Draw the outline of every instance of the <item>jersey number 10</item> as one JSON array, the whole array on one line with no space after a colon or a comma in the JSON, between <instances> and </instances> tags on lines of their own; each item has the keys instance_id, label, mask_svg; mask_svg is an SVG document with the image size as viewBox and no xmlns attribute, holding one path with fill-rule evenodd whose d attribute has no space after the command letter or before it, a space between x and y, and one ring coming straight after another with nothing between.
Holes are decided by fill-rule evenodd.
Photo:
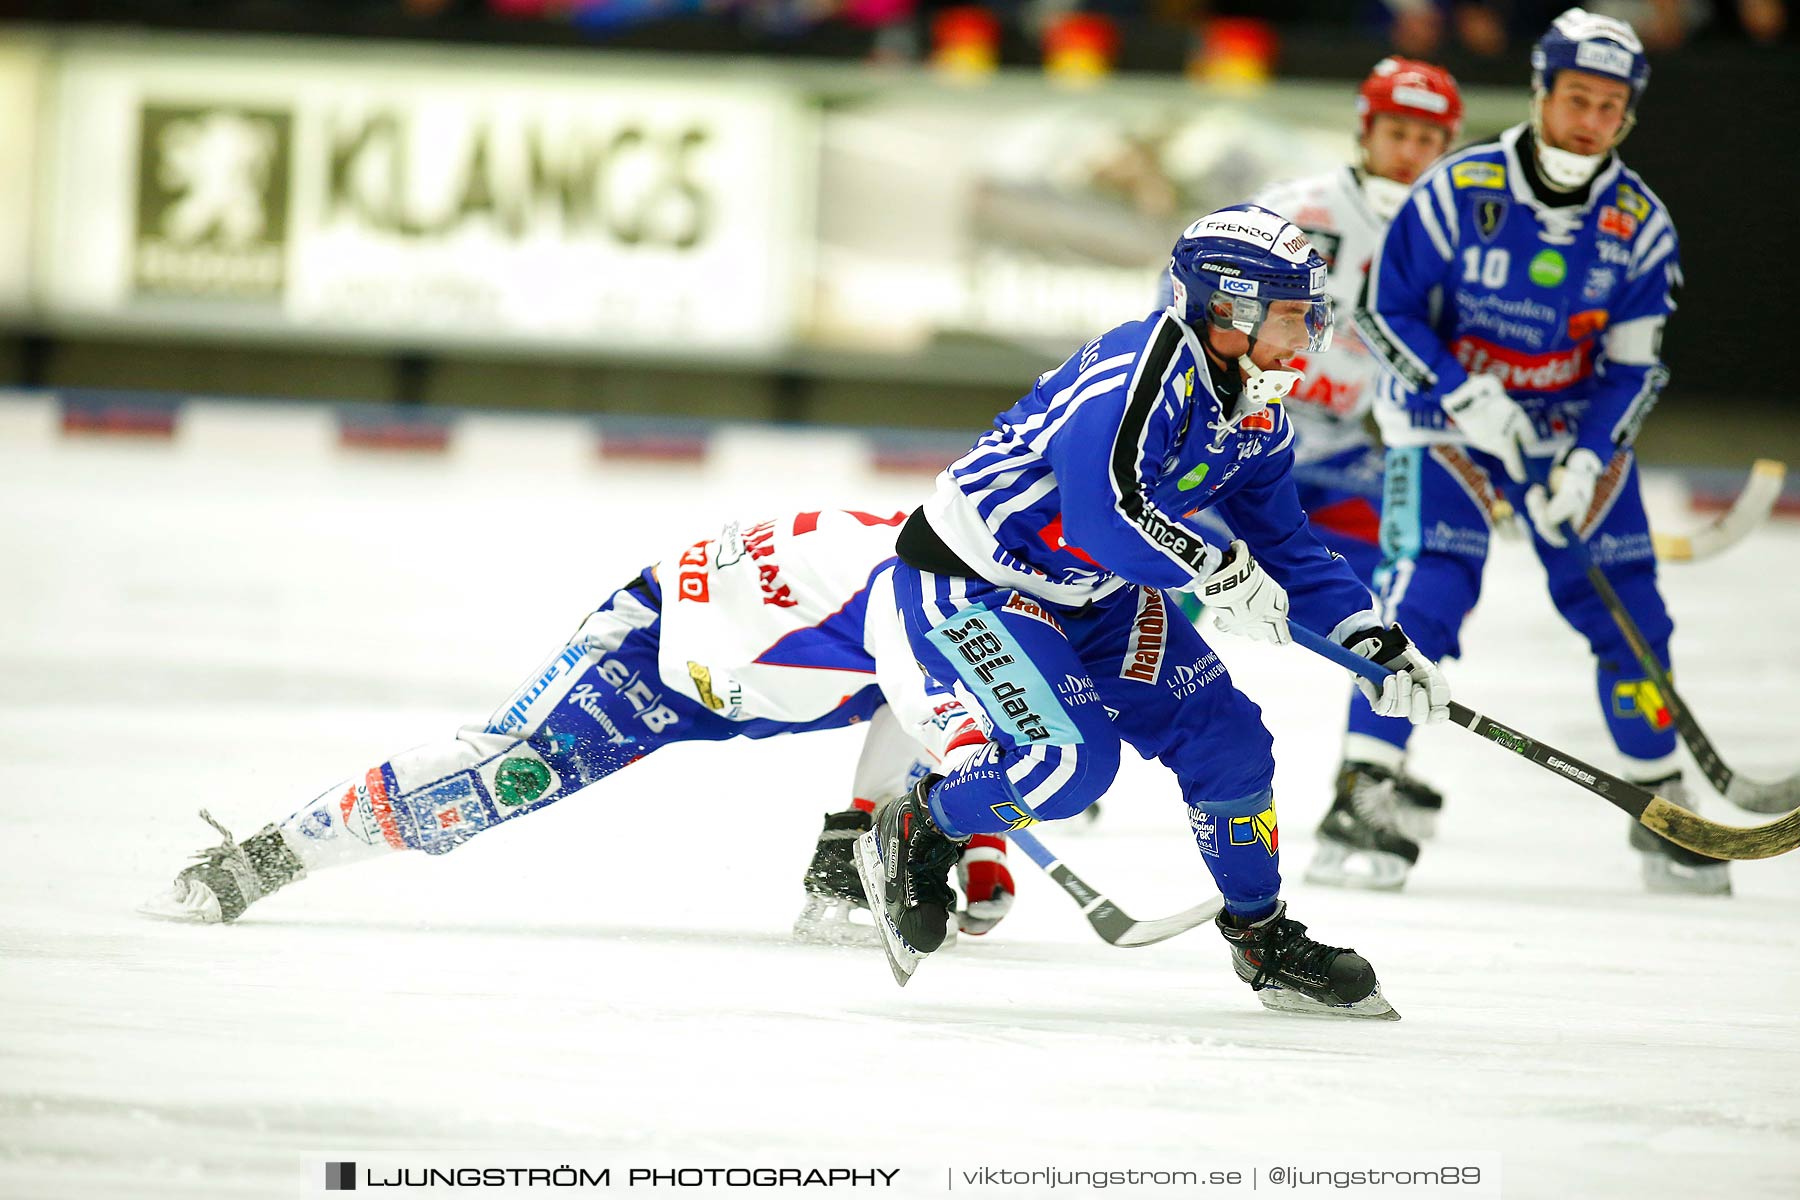
<instances>
[{"instance_id":1,"label":"jersey number 10","mask_svg":"<svg viewBox=\"0 0 1800 1200\"><path fill-rule=\"evenodd\" d=\"M1464 282L1477 283L1489 288L1499 288L1505 284L1510 269L1510 252L1502 247L1487 248L1484 255L1482 246L1470 246L1464 252Z\"/></svg>"}]
</instances>

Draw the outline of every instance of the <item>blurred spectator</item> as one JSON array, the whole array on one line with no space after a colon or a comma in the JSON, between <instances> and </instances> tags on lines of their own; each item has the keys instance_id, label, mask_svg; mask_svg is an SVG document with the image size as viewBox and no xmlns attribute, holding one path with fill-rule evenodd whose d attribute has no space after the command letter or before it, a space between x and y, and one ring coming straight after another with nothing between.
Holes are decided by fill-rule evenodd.
<instances>
[{"instance_id":1,"label":"blurred spectator","mask_svg":"<svg viewBox=\"0 0 1800 1200\"><path fill-rule=\"evenodd\" d=\"M1430 58L1455 45L1477 56L1492 58L1533 40L1559 13L1574 5L1568 1L1541 4L1532 0L1380 0L1388 19L1388 34L1394 49L1405 55ZM1788 29L1786 0L1590 0L1582 8L1630 23L1651 50L1669 51L1704 33L1728 37L1742 36L1763 45L1780 41Z\"/></svg>"},{"instance_id":2,"label":"blurred spectator","mask_svg":"<svg viewBox=\"0 0 1800 1200\"><path fill-rule=\"evenodd\" d=\"M949 9L981 10L996 23L994 62L1016 65L1045 61L1046 37L1057 28L1058 60L1075 76L1108 59L1116 69L1177 69L1192 49L1191 71L1204 78L1245 77L1272 70L1272 59L1253 71L1241 70L1247 58L1214 45L1240 20L1257 22L1285 44L1344 46L1347 64L1362 64L1374 38L1411 57L1469 56L1505 62L1518 55L1572 0L1147 0L510 0L35 0L23 0L6 8L9 15L47 21L100 22L210 29L419 36L439 27L446 36L555 40L554 27L601 39L629 36L634 47L707 52L755 51L774 39L810 40L808 52L917 61L930 55L935 21ZM1792 43L1787 0L1585 0L1585 8L1631 22L1650 47L1663 53L1698 40ZM1116 36L1068 32L1109 28Z\"/></svg>"}]
</instances>

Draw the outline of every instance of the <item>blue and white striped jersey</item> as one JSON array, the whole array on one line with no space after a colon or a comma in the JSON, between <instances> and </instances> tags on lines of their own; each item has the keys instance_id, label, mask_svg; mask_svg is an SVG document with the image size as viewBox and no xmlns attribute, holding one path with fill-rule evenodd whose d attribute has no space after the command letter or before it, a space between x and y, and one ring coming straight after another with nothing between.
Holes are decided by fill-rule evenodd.
<instances>
[{"instance_id":1,"label":"blue and white striped jersey","mask_svg":"<svg viewBox=\"0 0 1800 1200\"><path fill-rule=\"evenodd\" d=\"M945 544L986 579L1062 604L1079 606L1129 583L1170 589L1184 587L1215 570L1222 555L1188 522L1202 511L1215 507L1269 573L1289 592L1296 621L1331 634L1375 624L1369 593L1346 565L1313 537L1291 479L1293 431L1280 404L1234 419L1216 394L1200 343L1188 325L1165 310L1109 330L1043 377L970 451L939 476L937 491L924 507L926 519Z\"/></svg>"},{"instance_id":2,"label":"blue and white striped jersey","mask_svg":"<svg viewBox=\"0 0 1800 1200\"><path fill-rule=\"evenodd\" d=\"M1442 160L1423 176L1391 224L1371 266L1357 329L1389 371L1377 386L1376 416L1389 446L1461 440L1440 407L1441 398L1477 372L1494 374L1533 419L1540 455L1575 443L1608 460L1617 446L1629 446L1667 376L1659 357L1662 331L1680 282L1678 242L1669 213L1638 176L1613 156L1576 203L1551 207L1533 190L1524 156L1531 154L1524 125Z\"/></svg>"}]
</instances>

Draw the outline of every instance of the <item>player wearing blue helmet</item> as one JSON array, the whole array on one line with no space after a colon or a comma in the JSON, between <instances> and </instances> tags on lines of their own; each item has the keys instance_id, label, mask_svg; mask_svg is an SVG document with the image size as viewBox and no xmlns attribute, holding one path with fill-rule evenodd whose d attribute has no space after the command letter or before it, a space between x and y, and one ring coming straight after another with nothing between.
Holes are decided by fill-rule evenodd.
<instances>
[{"instance_id":1,"label":"player wearing blue helmet","mask_svg":"<svg viewBox=\"0 0 1800 1200\"><path fill-rule=\"evenodd\" d=\"M1632 445L1667 376L1658 352L1681 276L1675 228L1660 200L1617 156L1650 75L1641 44L1628 25L1575 8L1558 17L1533 50L1530 121L1442 160L1422 177L1392 222L1370 267L1356 328L1385 367L1374 407L1388 451L1378 586L1387 616L1402 622L1432 658L1458 656L1461 624L1477 600L1491 533L1520 532L1516 512L1527 512L1555 607L1591 645L1603 718L1623 762L1618 773L1680 803L1684 798L1672 717L1586 576L1584 558L1600 565L1665 666L1672 626L1660 595ZM1327 815L1309 880L1397 888L1417 857L1417 845L1381 839L1380 780L1401 770L1410 730L1404 723L1353 711L1343 771L1366 781ZM1647 883L1653 890L1728 893L1726 866L1634 831ZM1585 556L1568 550L1571 535L1588 543Z\"/></svg>"},{"instance_id":2,"label":"player wearing blue helmet","mask_svg":"<svg viewBox=\"0 0 1800 1200\"><path fill-rule=\"evenodd\" d=\"M1447 717L1448 694L1440 675L1397 628L1377 621L1367 588L1311 535L1291 477L1292 435L1280 402L1299 376L1287 366L1297 353L1327 346L1333 325L1324 262L1302 231L1269 210L1244 204L1208 215L1186 229L1171 255L1171 305L1097 336L1048 373L938 479L936 492L903 526L892 584L898 624L926 676L985 718L992 741L951 758L907 795L885 805L858 847L859 866L899 982L943 940L950 897L945 878L963 838L1076 815L1110 786L1124 742L1175 772L1198 847L1226 901L1219 922L1238 972L1270 1008L1391 1016L1365 958L1309 939L1281 902L1271 740L1256 706L1237 689L1196 628L1174 614L1168 589L1201 591L1221 630L1286 643L1289 615L1397 671L1370 699L1384 715L1419 722ZM1191 521L1208 508L1218 508L1238 537L1224 550L1207 544Z\"/></svg>"}]
</instances>

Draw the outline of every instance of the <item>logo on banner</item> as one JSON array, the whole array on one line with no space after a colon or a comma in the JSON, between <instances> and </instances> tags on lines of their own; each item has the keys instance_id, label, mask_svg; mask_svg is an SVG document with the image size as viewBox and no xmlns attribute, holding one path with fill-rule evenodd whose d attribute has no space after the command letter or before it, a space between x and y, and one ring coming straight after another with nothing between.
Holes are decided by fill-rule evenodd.
<instances>
[{"instance_id":1,"label":"logo on banner","mask_svg":"<svg viewBox=\"0 0 1800 1200\"><path fill-rule=\"evenodd\" d=\"M141 112L133 282L139 295L277 300L284 286L289 207L291 118L288 112L227 106L186 106L146 104Z\"/></svg>"}]
</instances>

